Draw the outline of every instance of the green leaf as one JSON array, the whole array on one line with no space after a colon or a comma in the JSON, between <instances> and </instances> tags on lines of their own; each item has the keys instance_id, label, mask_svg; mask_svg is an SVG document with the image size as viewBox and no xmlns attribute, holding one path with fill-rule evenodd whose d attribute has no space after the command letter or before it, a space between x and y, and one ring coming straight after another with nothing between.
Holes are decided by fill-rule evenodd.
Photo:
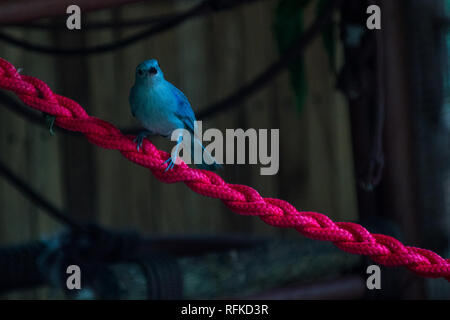
<instances>
[{"instance_id":1,"label":"green leaf","mask_svg":"<svg viewBox=\"0 0 450 320\"><path fill-rule=\"evenodd\" d=\"M322 38L326 52L327 52L329 60L329 65L333 72L336 72L337 68L336 63L336 53L335 30L335 23L330 23L323 28L322 34ZM317 16L323 15L326 7L326 3L330 0L318 0L316 12Z\"/></svg>"}]
</instances>

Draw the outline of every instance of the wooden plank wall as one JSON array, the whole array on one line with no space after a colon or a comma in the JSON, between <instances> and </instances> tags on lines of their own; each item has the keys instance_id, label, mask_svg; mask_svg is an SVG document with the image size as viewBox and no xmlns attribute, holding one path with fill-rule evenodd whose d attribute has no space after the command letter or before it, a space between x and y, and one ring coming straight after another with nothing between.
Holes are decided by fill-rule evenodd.
<instances>
[{"instance_id":1,"label":"wooden plank wall","mask_svg":"<svg viewBox=\"0 0 450 320\"><path fill-rule=\"evenodd\" d=\"M158 58L167 79L184 91L196 110L228 94L256 75L278 57L272 30L273 15L277 0L267 0L190 21L170 31L137 43L123 50L89 57L59 58L26 52L0 43L0 55L23 69L25 74L31 74L45 81L57 92L79 101L92 114L120 126L136 125L129 112L128 93L133 81L135 67L141 61L153 57ZM42 128L29 123L0 107L0 157L17 173L59 206L83 219L96 221L106 226L122 229L136 229L145 234L241 233L264 235L297 235L294 230L280 230L267 226L255 217L243 217L230 212L221 202L196 195L182 184L166 185L159 183L148 171L125 160L118 152L99 149L88 144L85 140L60 133L52 137ZM300 113L296 110L286 71L263 90L235 108L204 123L204 128L280 128L280 172L274 176L259 176L259 166L228 165L220 173L227 181L251 185L260 191L263 196L280 197L289 201L300 209L322 212L337 220L353 220L357 217L347 104L334 88L335 78L328 66L328 59L319 38L307 51L306 56L309 91L306 108ZM0 178L0 244L5 245L43 237L62 229ZM34 42L63 45L104 43L131 34L137 30L113 30L91 32L60 31L56 33L10 30L14 34ZM196 2L190 1L153 1L85 15L88 21L135 18L186 9ZM171 144L157 137L153 142L168 151ZM314 7L307 11L308 23L314 18Z\"/></svg>"}]
</instances>

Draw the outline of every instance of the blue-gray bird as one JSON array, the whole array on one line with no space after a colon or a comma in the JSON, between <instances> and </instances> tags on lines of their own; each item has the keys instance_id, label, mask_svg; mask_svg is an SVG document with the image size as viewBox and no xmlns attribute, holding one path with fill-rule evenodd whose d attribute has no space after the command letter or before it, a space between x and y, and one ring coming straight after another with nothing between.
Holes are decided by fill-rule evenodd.
<instances>
[{"instance_id":1,"label":"blue-gray bird","mask_svg":"<svg viewBox=\"0 0 450 320\"><path fill-rule=\"evenodd\" d=\"M143 62L137 66L134 85L131 89L129 99L132 115L137 118L146 130L139 133L135 140L138 151L141 148L143 139L149 135L160 135L167 138L171 137L173 131L177 129L185 129L191 133L191 158L194 154L194 148L196 143L200 145L204 151L201 159L202 163L197 165L200 169L214 170L221 167L204 148L199 140L194 135L195 115L187 98L181 91L165 79L164 76L156 59L151 59ZM176 159L169 158L166 162L170 162L166 170L174 167ZM177 148L181 141L177 140ZM206 163L205 158L209 158Z\"/></svg>"}]
</instances>

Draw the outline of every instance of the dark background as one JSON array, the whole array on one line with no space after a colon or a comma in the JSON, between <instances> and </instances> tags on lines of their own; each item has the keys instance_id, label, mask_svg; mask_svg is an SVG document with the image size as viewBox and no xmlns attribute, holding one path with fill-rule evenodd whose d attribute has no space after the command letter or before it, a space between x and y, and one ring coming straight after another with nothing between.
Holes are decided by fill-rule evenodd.
<instances>
[{"instance_id":1,"label":"dark background","mask_svg":"<svg viewBox=\"0 0 450 320\"><path fill-rule=\"evenodd\" d=\"M448 0L378 1L382 11L382 31L368 31L365 27L367 1L349 0L335 11L332 37L336 50L332 60L320 33L307 47L302 58L307 88L303 108L298 107L288 71L273 75L269 82L254 94L204 121L204 128L231 128L280 129L280 170L276 176L260 176L258 165L225 165L220 174L227 182L251 185L265 197L283 198L300 210L322 212L335 221L358 221L372 231L394 235L409 245L428 248L448 257L450 222L450 135L450 120L448 68ZM261 0L193 18L173 28L120 49L96 55L48 55L0 42L0 56L23 69L22 73L43 79L56 93L73 98L91 114L121 127L137 127L129 111L128 94L133 82L135 66L148 58L158 59L167 79L183 91L197 113L252 80L280 57L273 26L279 0ZM0 159L6 166L59 208L80 221L95 222L107 228L135 230L146 236L242 234L283 239L298 239L296 230L272 228L255 217L239 216L231 212L219 201L199 196L181 184L169 185L161 184L145 169L130 163L117 152L99 149L80 137L57 131L55 136L50 135L44 121L33 123L7 108L0 108ZM66 30L64 16L40 19L39 23L61 26L44 30L21 26L1 26L1 32L32 43L66 48L93 46L129 36L147 27L114 27L91 31L83 26L100 21L122 21L185 12L199 1L143 1L83 14L82 31ZM50 237L64 229L4 180L0 179L0 244L7 246ZM403 269L392 276L397 280L395 288L387 288L375 297L381 298L448 298L448 284L443 280L420 280ZM342 40L349 26L363 25L362 41L352 49ZM55 297L50 289L20 291L6 296L14 298L38 298ZM317 18L317 1L313 0L302 9L305 29ZM380 158L384 163L380 183L371 188L366 181L378 180L369 173L369 165L380 168ZM168 152L171 145L160 137L151 141ZM31 19L18 15L7 24L29 23ZM7 6L9 1L0 1L0 16ZM302 280L310 286L320 282L320 278L314 281ZM366 293L356 290L355 298L364 297ZM339 299L343 294L338 291L330 296ZM327 266L333 269L333 260Z\"/></svg>"}]
</instances>

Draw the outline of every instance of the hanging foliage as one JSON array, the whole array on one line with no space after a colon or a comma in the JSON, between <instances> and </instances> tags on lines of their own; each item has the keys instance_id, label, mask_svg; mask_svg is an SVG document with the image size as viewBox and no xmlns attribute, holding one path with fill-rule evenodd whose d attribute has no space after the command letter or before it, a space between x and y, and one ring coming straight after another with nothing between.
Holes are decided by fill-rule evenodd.
<instances>
[{"instance_id":1,"label":"hanging foliage","mask_svg":"<svg viewBox=\"0 0 450 320\"><path fill-rule=\"evenodd\" d=\"M310 0L281 0L276 10L274 26L274 31L280 53L285 53L294 43L294 41L300 37L304 31L304 11L312 1ZM289 66L291 85L295 93L297 107L300 112L303 109L305 104L308 90L305 68L305 63L303 58L299 58ZM336 53L336 48L334 34L334 26L331 22L323 28L322 35L323 42L329 58L330 67L334 72L336 69L335 61ZM316 13L318 16L323 14L328 0L318 0L317 3Z\"/></svg>"},{"instance_id":2,"label":"hanging foliage","mask_svg":"<svg viewBox=\"0 0 450 320\"><path fill-rule=\"evenodd\" d=\"M283 53L291 47L296 39L304 32L303 14L305 9L312 0L281 0L277 8L275 17L274 30L278 45L279 52ZM303 109L306 100L307 90L307 84L305 70L304 60L300 58L293 62L289 67L291 84L296 96L296 104L299 111Z\"/></svg>"},{"instance_id":3,"label":"hanging foliage","mask_svg":"<svg viewBox=\"0 0 450 320\"><path fill-rule=\"evenodd\" d=\"M328 24L323 27L322 36L324 47L328 55L329 61L329 65L332 71L335 72L337 68L336 63L336 52L335 29L336 27L332 20L332 22ZM326 3L330 0L318 0L317 11L317 17L323 15L326 8Z\"/></svg>"}]
</instances>

